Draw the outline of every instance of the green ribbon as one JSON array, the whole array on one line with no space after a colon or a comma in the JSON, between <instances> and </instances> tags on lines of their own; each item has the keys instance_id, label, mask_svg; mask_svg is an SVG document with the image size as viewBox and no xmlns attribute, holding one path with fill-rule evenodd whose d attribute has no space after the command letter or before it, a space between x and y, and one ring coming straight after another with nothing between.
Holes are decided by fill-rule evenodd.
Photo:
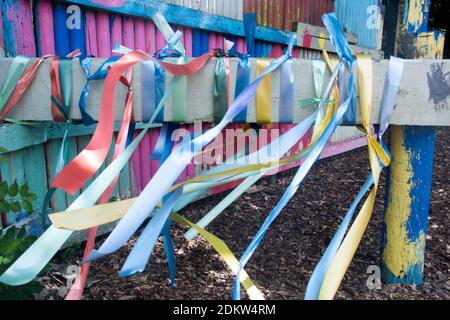
<instances>
[{"instance_id":1,"label":"green ribbon","mask_svg":"<svg viewBox=\"0 0 450 320\"><path fill-rule=\"evenodd\" d=\"M185 113L186 109L186 105L187 83L187 76L181 76L179 80L179 84L177 85L176 89L173 93L172 98L172 117L171 122L186 122L186 117ZM186 57L182 56L176 61L180 64L186 64L188 61Z\"/></svg>"},{"instance_id":2,"label":"green ribbon","mask_svg":"<svg viewBox=\"0 0 450 320\"><path fill-rule=\"evenodd\" d=\"M304 107L312 105L320 105L322 101L323 101L325 105L327 104L334 103L334 100L332 99L327 99L311 98L307 98L305 99L301 99L301 107Z\"/></svg>"},{"instance_id":3,"label":"green ribbon","mask_svg":"<svg viewBox=\"0 0 450 320\"><path fill-rule=\"evenodd\" d=\"M63 58L59 60L59 76L62 105L52 96L52 100L58 109L63 115L66 121L66 128L62 140L60 149L58 153L58 157L55 170L55 177L64 167L68 160L68 148L70 132L70 129L72 122L70 118L72 93L72 59ZM41 222L44 227L48 224L47 217L47 209L49 206L51 198L55 192L57 188L50 188L46 194L43 203L41 211Z\"/></svg>"},{"instance_id":4,"label":"green ribbon","mask_svg":"<svg viewBox=\"0 0 450 320\"><path fill-rule=\"evenodd\" d=\"M11 95L18 82L22 76L25 71L28 64L32 58L20 55L14 58L11 64L8 69L7 73L0 92L0 113L3 111L4 107Z\"/></svg>"}]
</instances>

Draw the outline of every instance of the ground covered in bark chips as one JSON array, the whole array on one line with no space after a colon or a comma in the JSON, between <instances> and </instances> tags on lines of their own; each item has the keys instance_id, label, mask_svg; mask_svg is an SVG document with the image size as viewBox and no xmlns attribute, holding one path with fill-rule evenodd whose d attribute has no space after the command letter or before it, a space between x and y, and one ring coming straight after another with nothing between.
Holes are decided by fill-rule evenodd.
<instances>
[{"instance_id":1,"label":"ground covered in bark chips","mask_svg":"<svg viewBox=\"0 0 450 320\"><path fill-rule=\"evenodd\" d=\"M322 161L315 165L299 190L271 227L247 266L246 271L268 299L303 299L307 284L312 272L347 210L369 173L366 147L351 152ZM234 277L230 271L207 241L198 236L188 243L181 234L187 229L174 224L172 231L177 263L177 276L173 290L168 287L168 272L162 242L158 244L145 271L132 277L119 277L118 273L137 238L130 240L126 247L114 254L93 263L83 299L117 299L121 300L144 299L230 299ZM383 285L381 290L369 290L366 285L368 276L367 267L380 263L380 244L385 182L385 171L380 184L376 206L368 228L335 298L340 299L450 299L450 242L450 148L447 144L450 139L450 129L440 129L436 149L429 223L429 232L427 237L424 282L423 286L393 286ZM278 175L277 181L273 184L267 179L262 180L225 211L219 219L210 225L208 230L225 241L239 259L271 209L276 205L296 171L291 170ZM48 272L38 280L44 284L44 290L35 298L40 299L60 299L64 292L64 274L68 265L79 263L84 248L79 246L62 253L52 261ZM225 195L221 194L194 203L180 213L195 222L218 203ZM104 237L97 240L96 248L103 242ZM243 290L242 298L247 298Z\"/></svg>"}]
</instances>

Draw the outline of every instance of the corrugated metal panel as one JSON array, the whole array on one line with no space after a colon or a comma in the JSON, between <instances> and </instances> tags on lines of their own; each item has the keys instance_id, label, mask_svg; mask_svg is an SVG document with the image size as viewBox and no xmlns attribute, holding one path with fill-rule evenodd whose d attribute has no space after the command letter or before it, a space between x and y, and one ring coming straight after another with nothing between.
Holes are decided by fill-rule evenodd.
<instances>
[{"instance_id":1,"label":"corrugated metal panel","mask_svg":"<svg viewBox=\"0 0 450 320\"><path fill-rule=\"evenodd\" d=\"M249 1L239 0L163 0L164 2L182 6L212 14L223 16L238 20L243 20L243 12L253 12L257 14L257 22L259 25L268 26L280 29L288 30L292 30L293 23L302 22L323 26L321 16L325 13L333 11L334 0L253 0Z\"/></svg>"},{"instance_id":2,"label":"corrugated metal panel","mask_svg":"<svg viewBox=\"0 0 450 320\"><path fill-rule=\"evenodd\" d=\"M243 4L244 0L226 0L228 1L220 0L163 0L163 2L182 6L207 13L214 14L226 17L237 20L243 20Z\"/></svg>"},{"instance_id":3,"label":"corrugated metal panel","mask_svg":"<svg viewBox=\"0 0 450 320\"><path fill-rule=\"evenodd\" d=\"M381 0L360 0L356 1L352 0L335 0L335 11L338 18L342 25L346 30L346 31L357 35L359 39L359 46L373 49L377 48L380 44L377 40L382 31Z\"/></svg>"}]
</instances>

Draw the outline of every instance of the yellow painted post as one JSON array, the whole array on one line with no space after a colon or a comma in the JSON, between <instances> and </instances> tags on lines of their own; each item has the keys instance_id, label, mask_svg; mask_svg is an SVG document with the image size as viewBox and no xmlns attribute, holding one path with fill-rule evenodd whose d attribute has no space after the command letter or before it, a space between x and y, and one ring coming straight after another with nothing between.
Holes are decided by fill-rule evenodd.
<instances>
[{"instance_id":1,"label":"yellow painted post","mask_svg":"<svg viewBox=\"0 0 450 320\"><path fill-rule=\"evenodd\" d=\"M404 126L391 126L390 147L392 158L392 163L388 170L387 185L385 200L385 213L382 237L382 278L385 283L392 284L412 284L419 285L423 283L423 275L426 239L433 167L436 127ZM428 18L429 0L409 0L409 6L405 12L407 18L404 30L414 39L414 44L404 46L405 52L399 52L409 58L443 59L444 37L442 32L426 32Z\"/></svg>"}]
</instances>

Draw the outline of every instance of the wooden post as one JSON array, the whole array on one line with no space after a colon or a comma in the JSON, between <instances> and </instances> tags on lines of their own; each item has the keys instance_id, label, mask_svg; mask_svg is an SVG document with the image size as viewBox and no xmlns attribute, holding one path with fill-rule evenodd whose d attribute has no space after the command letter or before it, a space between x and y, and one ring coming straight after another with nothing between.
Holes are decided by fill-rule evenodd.
<instances>
[{"instance_id":1,"label":"wooden post","mask_svg":"<svg viewBox=\"0 0 450 320\"><path fill-rule=\"evenodd\" d=\"M419 285L423 283L423 273L425 249L425 245L431 188L436 127L418 126L391 126L391 133L390 148L393 160L389 168L385 204L385 213L382 244L383 248L382 259L382 272L384 283L393 284L412 284Z\"/></svg>"},{"instance_id":2,"label":"wooden post","mask_svg":"<svg viewBox=\"0 0 450 320\"><path fill-rule=\"evenodd\" d=\"M392 126L390 136L390 148L393 160L388 170L387 186L385 198L385 213L382 240L382 280L388 284L402 284L421 285L423 281L424 260L433 166L436 127L426 126ZM442 41L439 43L427 42L425 46L420 38L423 33L417 33L417 30L427 29L426 21L428 21L429 1L424 0L423 13L424 18L419 22L409 21L409 17L417 17L408 13L407 9L400 7L400 11L407 17L406 24L398 28L397 41L397 55L408 58L443 58L436 55L436 46L443 46Z\"/></svg>"}]
</instances>

